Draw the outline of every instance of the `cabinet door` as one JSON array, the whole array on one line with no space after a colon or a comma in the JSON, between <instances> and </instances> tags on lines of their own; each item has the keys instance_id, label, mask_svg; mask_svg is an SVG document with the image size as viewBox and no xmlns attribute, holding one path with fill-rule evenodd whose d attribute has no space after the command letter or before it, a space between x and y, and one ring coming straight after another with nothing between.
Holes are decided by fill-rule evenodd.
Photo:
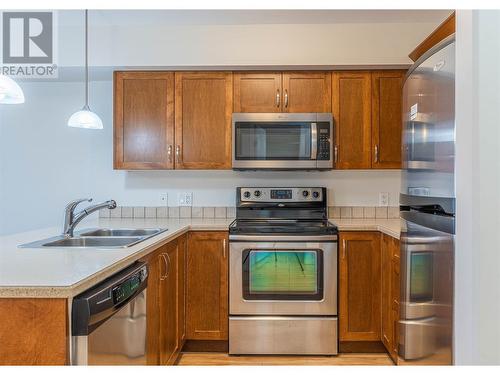
<instances>
[{"instance_id":1,"label":"cabinet door","mask_svg":"<svg viewBox=\"0 0 500 375\"><path fill-rule=\"evenodd\" d=\"M335 141L336 169L371 169L371 76L370 72L334 72L332 75L332 109L334 120L335 133L336 137Z\"/></svg>"},{"instance_id":2,"label":"cabinet door","mask_svg":"<svg viewBox=\"0 0 500 375\"><path fill-rule=\"evenodd\" d=\"M233 77L234 81L234 112L238 113L242 112L257 113L261 112L266 113L281 112L281 100L282 94L281 73L268 72L264 73L234 73Z\"/></svg>"},{"instance_id":3,"label":"cabinet door","mask_svg":"<svg viewBox=\"0 0 500 375\"><path fill-rule=\"evenodd\" d=\"M401 147L402 125L402 90L405 71L378 71L372 73L372 168L383 169L396 169L401 168Z\"/></svg>"},{"instance_id":4,"label":"cabinet door","mask_svg":"<svg viewBox=\"0 0 500 375\"><path fill-rule=\"evenodd\" d=\"M283 112L297 113L308 112L331 112L331 73L327 72L294 72L290 73L283 73Z\"/></svg>"},{"instance_id":5,"label":"cabinet door","mask_svg":"<svg viewBox=\"0 0 500 375\"><path fill-rule=\"evenodd\" d=\"M341 244L339 291L339 317L340 341L380 341L381 313L381 285L380 240L380 234L376 232L342 232L340 236Z\"/></svg>"},{"instance_id":6,"label":"cabinet door","mask_svg":"<svg viewBox=\"0 0 500 375\"><path fill-rule=\"evenodd\" d=\"M186 238L186 234L178 238L178 336L178 346L181 350L185 340L186 333L185 326L185 317L186 311L185 307L186 293L186 277L185 279L186 271L186 244L187 246Z\"/></svg>"},{"instance_id":7,"label":"cabinet door","mask_svg":"<svg viewBox=\"0 0 500 375\"><path fill-rule=\"evenodd\" d=\"M188 237L187 262L187 339L198 340L227 340L228 336L228 265L227 232L191 232Z\"/></svg>"},{"instance_id":8,"label":"cabinet door","mask_svg":"<svg viewBox=\"0 0 500 375\"><path fill-rule=\"evenodd\" d=\"M231 169L231 132L232 98L232 73L220 72L176 72L175 77L175 149L176 158L175 165L176 169Z\"/></svg>"},{"instance_id":9,"label":"cabinet door","mask_svg":"<svg viewBox=\"0 0 500 375\"><path fill-rule=\"evenodd\" d=\"M160 341L160 337L159 333L160 329L160 313L159 304L160 282L160 277L165 271L165 265L162 256L161 257L162 250L160 249L140 260L148 262L149 268L147 293L147 365L159 365Z\"/></svg>"},{"instance_id":10,"label":"cabinet door","mask_svg":"<svg viewBox=\"0 0 500 375\"><path fill-rule=\"evenodd\" d=\"M177 287L178 269L177 265L178 259L178 254L177 241L173 241L164 246L162 254L165 265L165 271L161 276L159 297L160 319L160 364L172 364L175 360L175 355L178 349L177 332Z\"/></svg>"},{"instance_id":11,"label":"cabinet door","mask_svg":"<svg viewBox=\"0 0 500 375\"><path fill-rule=\"evenodd\" d=\"M389 353L396 364L398 360L399 325L400 297L400 243L397 239L391 238L392 259L391 286L392 310L392 327L393 325L392 334L393 334L392 343Z\"/></svg>"},{"instance_id":12,"label":"cabinet door","mask_svg":"<svg viewBox=\"0 0 500 375\"><path fill-rule=\"evenodd\" d=\"M394 326L393 321L393 315L392 280L392 273L393 269L391 239L388 235L382 234L381 237L381 294L382 298L381 305L382 318L381 323L381 338L384 345L389 352L392 350L394 334L393 333Z\"/></svg>"},{"instance_id":13,"label":"cabinet door","mask_svg":"<svg viewBox=\"0 0 500 375\"><path fill-rule=\"evenodd\" d=\"M170 169L174 168L173 159L174 131L174 73L168 72L114 72L114 169Z\"/></svg>"}]
</instances>

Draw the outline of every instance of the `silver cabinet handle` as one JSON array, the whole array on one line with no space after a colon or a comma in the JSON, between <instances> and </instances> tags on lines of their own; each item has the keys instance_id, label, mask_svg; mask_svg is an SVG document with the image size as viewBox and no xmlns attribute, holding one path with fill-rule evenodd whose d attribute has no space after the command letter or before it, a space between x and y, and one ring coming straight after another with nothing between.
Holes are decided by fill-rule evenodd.
<instances>
[{"instance_id":1,"label":"silver cabinet handle","mask_svg":"<svg viewBox=\"0 0 500 375\"><path fill-rule=\"evenodd\" d=\"M338 147L336 144L334 147L334 160L336 164L338 161Z\"/></svg>"},{"instance_id":2,"label":"silver cabinet handle","mask_svg":"<svg viewBox=\"0 0 500 375\"><path fill-rule=\"evenodd\" d=\"M346 243L345 239L343 239L342 244L342 258L345 259L346 257Z\"/></svg>"},{"instance_id":3,"label":"silver cabinet handle","mask_svg":"<svg viewBox=\"0 0 500 375\"><path fill-rule=\"evenodd\" d=\"M280 105L280 90L278 89L276 93L276 105L279 109Z\"/></svg>"},{"instance_id":4,"label":"silver cabinet handle","mask_svg":"<svg viewBox=\"0 0 500 375\"><path fill-rule=\"evenodd\" d=\"M171 162L172 162L172 145L169 145L168 148L167 153L168 157L168 161Z\"/></svg>"},{"instance_id":5,"label":"silver cabinet handle","mask_svg":"<svg viewBox=\"0 0 500 375\"><path fill-rule=\"evenodd\" d=\"M226 256L226 240L224 237L223 242L222 248L223 252L223 257L225 260Z\"/></svg>"},{"instance_id":6,"label":"silver cabinet handle","mask_svg":"<svg viewBox=\"0 0 500 375\"><path fill-rule=\"evenodd\" d=\"M177 145L176 148L176 161L179 162L180 160L180 145Z\"/></svg>"},{"instance_id":7,"label":"silver cabinet handle","mask_svg":"<svg viewBox=\"0 0 500 375\"><path fill-rule=\"evenodd\" d=\"M288 106L289 101L288 98L288 93L286 89L284 91L285 104L285 108L289 107Z\"/></svg>"},{"instance_id":8,"label":"silver cabinet handle","mask_svg":"<svg viewBox=\"0 0 500 375\"><path fill-rule=\"evenodd\" d=\"M167 276L167 271L168 265L167 260L165 256L165 253L163 253L159 255L162 258L165 265L165 273L163 274L162 275L160 271L160 280L165 280L168 275ZM161 269L160 270L161 272Z\"/></svg>"},{"instance_id":9,"label":"silver cabinet handle","mask_svg":"<svg viewBox=\"0 0 500 375\"><path fill-rule=\"evenodd\" d=\"M165 277L165 279L169 277L171 265L171 261L170 257L168 253L163 254L166 256L166 261L167 267Z\"/></svg>"},{"instance_id":10,"label":"silver cabinet handle","mask_svg":"<svg viewBox=\"0 0 500 375\"><path fill-rule=\"evenodd\" d=\"M379 150L378 145L375 145L375 163L378 163L379 161Z\"/></svg>"}]
</instances>

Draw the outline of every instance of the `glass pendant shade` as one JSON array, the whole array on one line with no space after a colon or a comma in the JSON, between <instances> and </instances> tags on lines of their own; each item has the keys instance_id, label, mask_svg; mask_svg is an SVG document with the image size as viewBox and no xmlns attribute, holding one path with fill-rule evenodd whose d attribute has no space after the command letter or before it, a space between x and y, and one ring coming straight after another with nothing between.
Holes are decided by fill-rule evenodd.
<instances>
[{"instance_id":1,"label":"glass pendant shade","mask_svg":"<svg viewBox=\"0 0 500 375\"><path fill-rule=\"evenodd\" d=\"M89 129L103 129L103 125L102 121L98 115L91 111L88 106L84 106L81 110L76 112L69 118L68 123L68 127L73 127Z\"/></svg>"},{"instance_id":2,"label":"glass pendant shade","mask_svg":"<svg viewBox=\"0 0 500 375\"><path fill-rule=\"evenodd\" d=\"M0 104L20 104L25 102L24 94L22 90L18 84L14 80L9 77L4 75L0 75Z\"/></svg>"},{"instance_id":3,"label":"glass pendant shade","mask_svg":"<svg viewBox=\"0 0 500 375\"><path fill-rule=\"evenodd\" d=\"M85 103L84 107L80 110L74 113L69 119L67 125L70 127L82 128L87 129L103 129L103 125L102 121L98 115L91 111L88 104L89 102L89 89L88 46L88 10L85 10Z\"/></svg>"}]
</instances>

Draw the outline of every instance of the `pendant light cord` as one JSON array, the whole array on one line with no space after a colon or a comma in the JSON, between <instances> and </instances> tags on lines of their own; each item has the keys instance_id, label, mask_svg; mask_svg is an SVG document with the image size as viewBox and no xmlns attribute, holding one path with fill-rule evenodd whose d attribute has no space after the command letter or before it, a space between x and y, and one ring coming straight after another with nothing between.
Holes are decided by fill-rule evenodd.
<instances>
[{"instance_id":1,"label":"pendant light cord","mask_svg":"<svg viewBox=\"0 0 500 375\"><path fill-rule=\"evenodd\" d=\"M88 56L88 9L86 9L85 12L85 105L88 109L89 103L89 77Z\"/></svg>"}]
</instances>

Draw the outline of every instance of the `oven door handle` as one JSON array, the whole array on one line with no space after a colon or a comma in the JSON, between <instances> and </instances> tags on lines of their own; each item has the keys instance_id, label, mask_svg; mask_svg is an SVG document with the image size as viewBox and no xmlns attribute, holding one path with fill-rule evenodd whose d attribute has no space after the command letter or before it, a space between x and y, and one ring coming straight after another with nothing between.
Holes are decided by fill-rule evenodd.
<instances>
[{"instance_id":1,"label":"oven door handle","mask_svg":"<svg viewBox=\"0 0 500 375\"><path fill-rule=\"evenodd\" d=\"M317 123L313 122L310 124L311 128L311 158L312 160L316 160L317 158L317 143L318 139L317 128Z\"/></svg>"}]
</instances>

